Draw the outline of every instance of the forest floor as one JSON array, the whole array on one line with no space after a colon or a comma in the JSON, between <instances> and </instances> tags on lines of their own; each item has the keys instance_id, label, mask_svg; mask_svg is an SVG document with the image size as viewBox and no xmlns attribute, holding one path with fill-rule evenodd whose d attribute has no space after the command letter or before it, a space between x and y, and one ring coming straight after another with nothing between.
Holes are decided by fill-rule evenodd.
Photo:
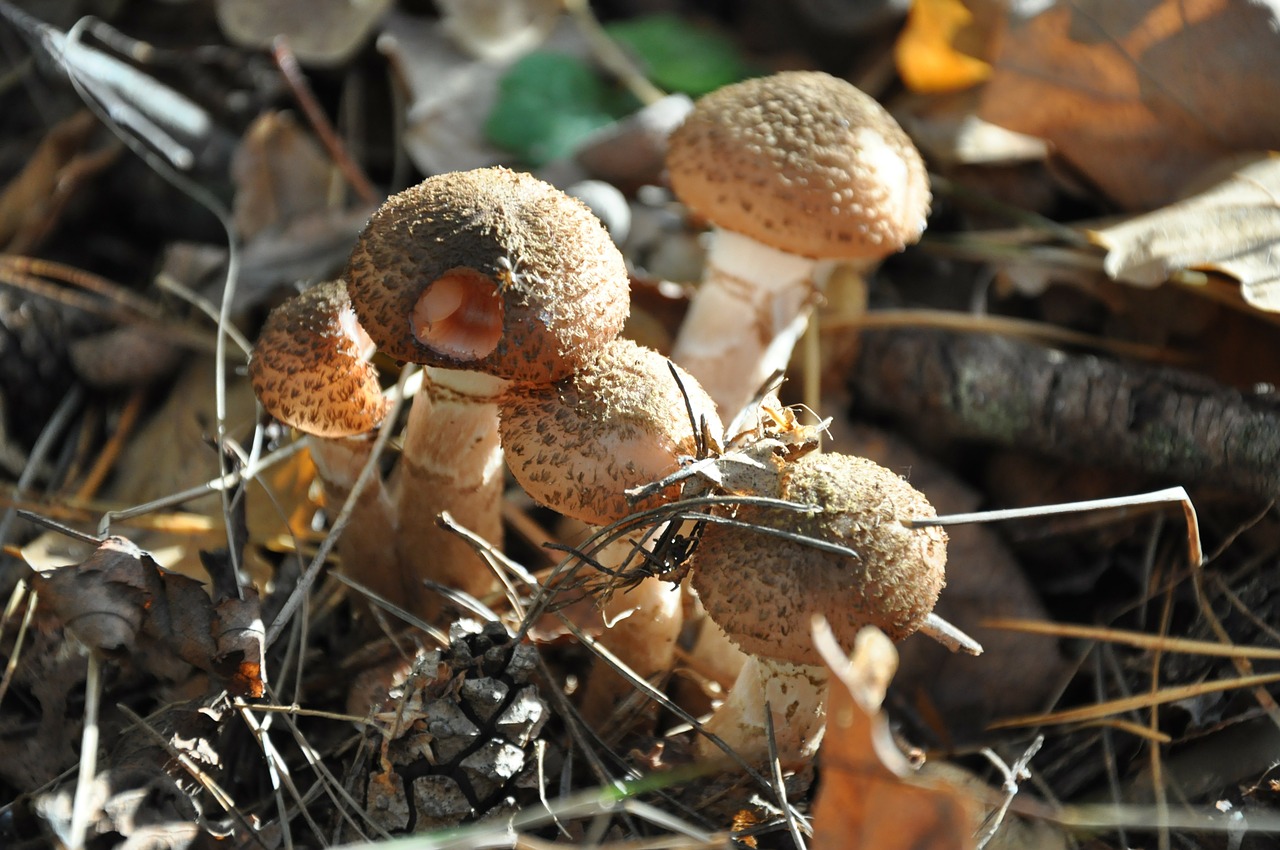
<instances>
[{"instance_id":1,"label":"forest floor","mask_svg":"<svg viewBox=\"0 0 1280 850\"><path fill-rule=\"evenodd\" d=\"M1279 346L1280 198L1280 11L1244 0L1060 1L1019 13L994 0L683 0L439 0L30 0L0 3L0 158L0 591L0 848L279 848L391 842L413 831L412 847L1090 847L1266 848L1280 829L1280 515ZM885 106L922 151L933 196L925 235L866 274L835 265L780 401L829 419L821 450L869 458L908 480L943 515L1080 505L948 526L946 583L934 611L983 645L982 655L953 653L918 633L894 646L873 636L831 649L828 730L818 752L754 760L703 749L695 728L733 685L741 655L705 646L711 627L679 578L697 559L697 533L676 524L648 561L627 560L628 585L663 580L683 624L657 669L618 673L596 655L624 632L656 614L617 585L602 618L604 581L565 580L600 537L535 502L508 479L495 538L461 545L486 581L467 596L423 584L431 601L408 612L360 587L361 566L412 548L346 500L355 480L321 482L322 448L263 414L248 380L249 352L269 312L308 285L341 276L357 235L383 200L433 174L506 164L581 197L606 224L630 271L631 308L624 335L668 354L704 270L707 223L674 197L662 164L667 137L698 97L747 77L814 69L851 81ZM406 476L405 412L360 446L379 493ZM374 359L386 388L414 374L385 353ZM632 532L652 534L669 515L629 520Z\"/></svg>"}]
</instances>

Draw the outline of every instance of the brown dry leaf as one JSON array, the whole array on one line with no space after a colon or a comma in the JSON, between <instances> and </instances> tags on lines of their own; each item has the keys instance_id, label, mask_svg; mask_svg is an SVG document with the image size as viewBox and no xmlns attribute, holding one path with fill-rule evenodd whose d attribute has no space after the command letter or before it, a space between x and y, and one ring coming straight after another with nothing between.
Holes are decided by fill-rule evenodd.
<instances>
[{"instance_id":1,"label":"brown dry leaf","mask_svg":"<svg viewBox=\"0 0 1280 850\"><path fill-rule=\"evenodd\" d=\"M1092 239L1109 250L1103 266L1112 279L1144 286L1154 286L1166 281L1172 272L1184 269L1216 271L1240 280L1244 301L1261 310L1280 312L1280 161L1274 153L1232 158L1228 177L1184 200L1145 215L1090 233Z\"/></svg>"},{"instance_id":2,"label":"brown dry leaf","mask_svg":"<svg viewBox=\"0 0 1280 850\"><path fill-rule=\"evenodd\" d=\"M852 657L846 660L825 622L814 627L814 640L832 672L826 733L820 752L823 780L814 804L814 834L811 846L817 850L848 850L855 848L934 850L961 850L973 847L974 803L949 785L916 783L907 778L913 772L893 741L879 708L896 667L897 653L891 641L879 631L869 627L858 634Z\"/></svg>"},{"instance_id":3,"label":"brown dry leaf","mask_svg":"<svg viewBox=\"0 0 1280 850\"><path fill-rule=\"evenodd\" d=\"M46 233L71 194L81 185L84 177L98 170L113 160L118 150L114 144L96 153L84 151L99 123L89 111L79 111L51 127L19 173L11 179L0 194L0 244L9 253L26 253Z\"/></svg>"},{"instance_id":4,"label":"brown dry leaf","mask_svg":"<svg viewBox=\"0 0 1280 850\"><path fill-rule=\"evenodd\" d=\"M913 0L906 24L895 45L894 55L899 74L908 87L918 92L939 93L963 90L987 79L991 73L991 66L986 62L959 49L956 40L974 22L974 15L961 0Z\"/></svg>"},{"instance_id":5,"label":"brown dry leaf","mask_svg":"<svg viewBox=\"0 0 1280 850\"><path fill-rule=\"evenodd\" d=\"M235 185L235 226L245 240L236 309L240 309L283 286L291 287L299 280L327 279L343 267L352 244L372 211L371 205L345 206L345 188L339 172L318 143L286 112L265 112L256 119L243 136L233 158L232 173Z\"/></svg>"},{"instance_id":6,"label":"brown dry leaf","mask_svg":"<svg viewBox=\"0 0 1280 850\"><path fill-rule=\"evenodd\" d=\"M190 677L190 666L227 679L233 693L240 696L262 695L263 628L256 596L249 593L244 600L228 600L215 608L201 583L161 569L150 554L123 537L109 537L82 563L33 573L32 582L43 604L47 604L60 622L91 650L111 658L123 658L167 681L180 682Z\"/></svg>"},{"instance_id":7,"label":"brown dry leaf","mask_svg":"<svg viewBox=\"0 0 1280 850\"><path fill-rule=\"evenodd\" d=\"M198 359L179 377L162 406L130 442L123 453L108 495L115 505L137 505L192 488L219 476L218 458L211 444L215 420L214 368L212 359ZM285 535L307 536L315 507L308 495L315 473L309 457L301 453L272 468L247 489L246 519L255 544ZM210 531L200 535L154 531L138 538L151 551L176 548L177 556L159 558L165 567L189 576L203 578L207 574L197 552L222 547L227 543L220 499L215 492L184 504L184 510L208 516ZM254 399L247 378L235 377L227 381L228 427L233 437L245 439L254 417ZM253 577L265 580L272 573L252 544L246 551L246 568ZM264 492L263 485L271 489L271 498Z\"/></svg>"},{"instance_id":8,"label":"brown dry leaf","mask_svg":"<svg viewBox=\"0 0 1280 850\"><path fill-rule=\"evenodd\" d=\"M1044 138L1113 200L1127 209L1151 209L1167 202L1187 178L1231 152L1268 149L1280 135L1280 64L1273 60L1280 49L1280 23L1273 5L1237 0L1164 0L1160 2L1126 3L1113 0L1077 0L1057 3L1037 15L1020 19L1010 13L992 76L985 89L980 117L1005 127Z\"/></svg>"},{"instance_id":9,"label":"brown dry leaf","mask_svg":"<svg viewBox=\"0 0 1280 850\"><path fill-rule=\"evenodd\" d=\"M284 228L298 218L324 211L329 206L337 171L317 142L302 129L290 112L267 111L259 115L245 132L233 156L231 171L235 185L234 218L237 230L245 240L253 240L269 228Z\"/></svg>"},{"instance_id":10,"label":"brown dry leaf","mask_svg":"<svg viewBox=\"0 0 1280 850\"><path fill-rule=\"evenodd\" d=\"M302 63L323 66L338 66L351 58L362 45L390 5L390 0L229 0L219 0L216 5L218 22L228 40L242 47L269 48L277 35L286 35L293 51Z\"/></svg>"}]
</instances>

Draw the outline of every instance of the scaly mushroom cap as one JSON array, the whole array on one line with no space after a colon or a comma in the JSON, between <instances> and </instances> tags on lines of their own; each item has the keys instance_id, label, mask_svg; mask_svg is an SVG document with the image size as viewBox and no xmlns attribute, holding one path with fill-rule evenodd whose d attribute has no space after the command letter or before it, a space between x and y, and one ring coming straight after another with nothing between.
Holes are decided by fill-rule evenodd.
<instances>
[{"instance_id":1,"label":"scaly mushroom cap","mask_svg":"<svg viewBox=\"0 0 1280 850\"><path fill-rule=\"evenodd\" d=\"M554 384L515 384L500 401L500 432L508 465L518 482L535 500L565 515L593 524L609 524L639 510L672 500L680 494L674 486L634 505L627 501L624 490L655 482L678 470L680 457L697 456L697 440L685 401L666 358L631 341L618 338L580 372ZM722 428L713 403L693 377L677 369L697 419L705 418L716 449Z\"/></svg>"},{"instance_id":2,"label":"scaly mushroom cap","mask_svg":"<svg viewBox=\"0 0 1280 850\"><path fill-rule=\"evenodd\" d=\"M572 373L620 331L629 310L629 278L623 259L603 226L583 204L530 175L497 168L438 175L392 197L373 215L351 256L346 279L360 320L385 354L403 360L481 372L514 380L552 381Z\"/></svg>"},{"instance_id":3,"label":"scaly mushroom cap","mask_svg":"<svg viewBox=\"0 0 1280 850\"><path fill-rule=\"evenodd\" d=\"M248 371L254 391L266 410L277 419L305 433L323 437L343 437L366 433L379 425L391 406L381 390L376 369L367 361L373 352L373 343L358 322L343 282L329 281L317 285L277 307L268 318L255 345Z\"/></svg>"},{"instance_id":4,"label":"scaly mushroom cap","mask_svg":"<svg viewBox=\"0 0 1280 850\"><path fill-rule=\"evenodd\" d=\"M851 646L860 628L874 624L896 641L913 634L933 608L944 583L947 535L938 527L909 528L901 520L936 515L926 499L899 476L866 459L833 453L807 455L778 465L777 492L753 494L819 506L811 513L743 505L735 513L738 520L840 544L860 554L857 560L807 545L731 526L708 523L693 556L691 580L709 615L744 652L797 664L818 665L822 663L810 640L810 619L814 613L826 616L842 645Z\"/></svg>"},{"instance_id":5,"label":"scaly mushroom cap","mask_svg":"<svg viewBox=\"0 0 1280 850\"><path fill-rule=\"evenodd\" d=\"M901 127L875 100L847 82L820 72L796 71L759 78L724 87L702 98L669 140L667 163L674 192L688 207L720 227L740 233L779 250L811 258L880 259L919 239L931 204L928 180L920 155Z\"/></svg>"}]
</instances>

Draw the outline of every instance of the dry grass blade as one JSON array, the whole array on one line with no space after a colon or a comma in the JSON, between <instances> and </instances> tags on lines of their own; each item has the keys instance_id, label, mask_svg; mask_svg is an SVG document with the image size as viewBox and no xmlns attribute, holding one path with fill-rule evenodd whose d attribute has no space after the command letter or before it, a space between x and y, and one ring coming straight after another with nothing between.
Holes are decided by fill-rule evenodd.
<instances>
[{"instance_id":1,"label":"dry grass blade","mask_svg":"<svg viewBox=\"0 0 1280 850\"><path fill-rule=\"evenodd\" d=\"M1140 695L1109 701L1074 709L1008 718L992 723L988 728L994 730L999 729L1044 726L1099 720L1116 714L1197 697L1207 694L1271 684L1280 682L1280 673L1241 677L1161 689Z\"/></svg>"},{"instance_id":2,"label":"dry grass blade","mask_svg":"<svg viewBox=\"0 0 1280 850\"><path fill-rule=\"evenodd\" d=\"M997 521L1114 509L1148 508L1165 503L1177 503L1181 505L1187 525L1188 559L1195 568L1203 565L1205 559L1195 507L1184 487L1173 487L1148 493L1121 497L1087 500L1054 505L949 515L910 521L913 526L937 525L945 526Z\"/></svg>"},{"instance_id":3,"label":"dry grass blade","mask_svg":"<svg viewBox=\"0 0 1280 850\"><path fill-rule=\"evenodd\" d=\"M995 315L983 315L935 309L904 309L900 310L879 310L863 313L833 313L822 316L820 327L823 332L893 328L937 328L976 334L996 334L1105 351L1121 356L1152 362L1171 362L1185 359L1165 347L1134 343L1083 333L1043 322Z\"/></svg>"},{"instance_id":4,"label":"dry grass blade","mask_svg":"<svg viewBox=\"0 0 1280 850\"><path fill-rule=\"evenodd\" d=\"M1147 650L1185 653L1217 657L1236 658L1247 658L1259 660L1280 660L1280 648L1229 645L1208 641L1153 635L1113 628L1011 619L989 619L982 622L985 627L1029 634L1046 635L1065 638L1105 641Z\"/></svg>"}]
</instances>

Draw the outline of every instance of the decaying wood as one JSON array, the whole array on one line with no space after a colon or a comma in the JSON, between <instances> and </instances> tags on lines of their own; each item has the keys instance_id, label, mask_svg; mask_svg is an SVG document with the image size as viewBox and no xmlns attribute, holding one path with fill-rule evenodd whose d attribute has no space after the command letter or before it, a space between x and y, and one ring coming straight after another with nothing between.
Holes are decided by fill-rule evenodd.
<instances>
[{"instance_id":1,"label":"decaying wood","mask_svg":"<svg viewBox=\"0 0 1280 850\"><path fill-rule=\"evenodd\" d=\"M1069 353L1013 339L926 330L865 332L860 359L849 378L857 409L885 413L944 432L948 436L1028 449L1072 461L1129 469L1188 485L1203 484L1225 487L1270 500L1280 494L1280 398L1273 395L1251 395L1189 372Z\"/></svg>"}]
</instances>

